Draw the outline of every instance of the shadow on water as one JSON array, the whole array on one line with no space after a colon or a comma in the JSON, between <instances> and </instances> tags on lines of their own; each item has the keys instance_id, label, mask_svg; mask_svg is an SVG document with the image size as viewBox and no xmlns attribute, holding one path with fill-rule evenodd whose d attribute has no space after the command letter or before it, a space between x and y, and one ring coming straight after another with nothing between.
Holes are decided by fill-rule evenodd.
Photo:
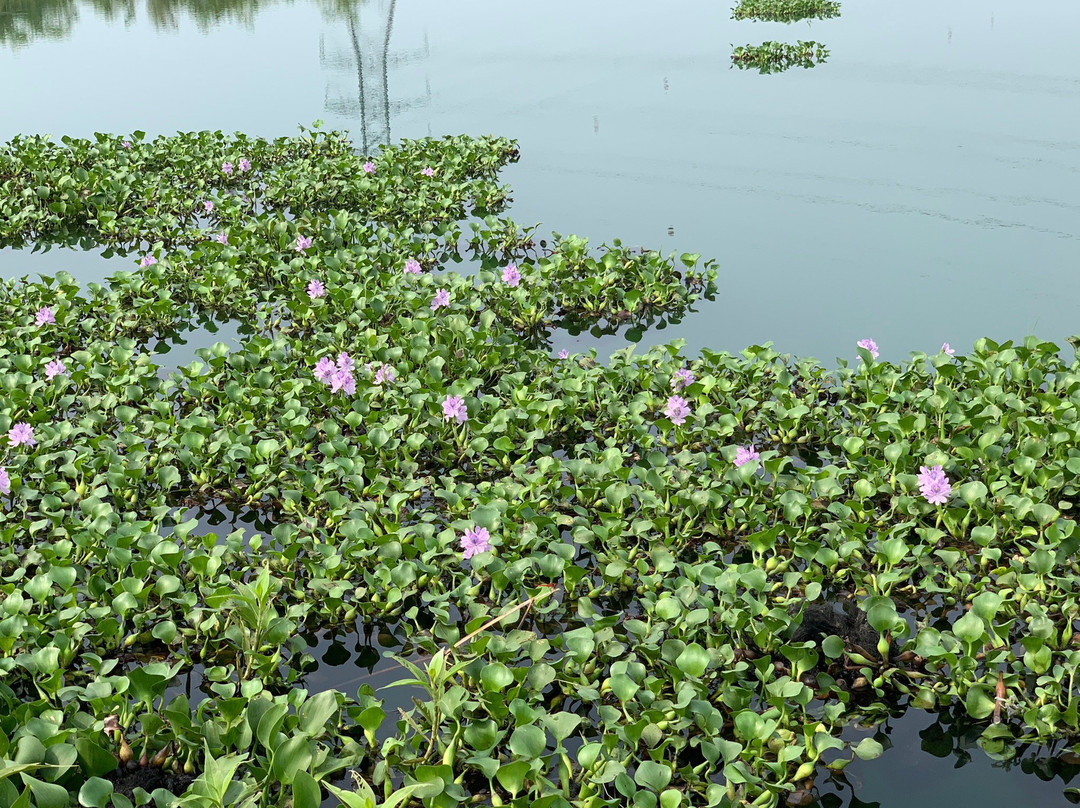
<instances>
[{"instance_id":1,"label":"shadow on water","mask_svg":"<svg viewBox=\"0 0 1080 808\"><path fill-rule=\"evenodd\" d=\"M239 320L229 319L217 319L201 313L197 318L187 323L183 327L165 335L151 338L146 347L155 362L159 363L158 376L163 379L180 368L197 361L206 364L196 353L200 349L207 349L219 342L224 343L230 352L239 349L246 337L255 333L255 329Z\"/></svg>"},{"instance_id":2,"label":"shadow on water","mask_svg":"<svg viewBox=\"0 0 1080 808\"><path fill-rule=\"evenodd\" d=\"M868 736L880 743L885 751L879 759L867 761L857 758L841 772L831 773L823 769L809 793L802 793L790 804L834 808L904 808L913 804L926 808L948 808L971 805L981 808L1011 808L1015 806L1061 807L1080 802L1080 792L1075 793L1075 782L1080 771L1080 758L1064 740L1046 744L1011 743L998 749L987 737L989 723L971 720L962 705L951 710L932 713L910 707L906 713L870 728L848 727L841 736L855 745ZM1020 730L1018 722L1011 730L1015 735Z\"/></svg>"}]
</instances>

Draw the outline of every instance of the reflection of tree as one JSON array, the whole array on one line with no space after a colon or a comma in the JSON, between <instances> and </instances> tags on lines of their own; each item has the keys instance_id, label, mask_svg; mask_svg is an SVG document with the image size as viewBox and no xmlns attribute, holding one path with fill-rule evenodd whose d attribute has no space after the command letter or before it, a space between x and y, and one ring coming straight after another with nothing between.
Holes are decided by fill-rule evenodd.
<instances>
[{"instance_id":1,"label":"reflection of tree","mask_svg":"<svg viewBox=\"0 0 1080 808\"><path fill-rule=\"evenodd\" d=\"M0 0L0 42L17 47L24 46L37 39L59 39L69 35L79 18L80 9L91 9L110 21L120 20L130 24L135 18L139 0ZM251 23L260 7L293 0L144 0L146 14L157 28L173 30L179 27L181 17L187 15L203 31L225 22L247 24ZM335 6L347 7L353 3L341 1L332 3L323 3L332 14Z\"/></svg>"},{"instance_id":2,"label":"reflection of tree","mask_svg":"<svg viewBox=\"0 0 1080 808\"><path fill-rule=\"evenodd\" d=\"M16 47L23 46L40 37L53 38L60 38L68 34L78 17L78 10L76 0L0 0L0 42L8 43Z\"/></svg>"}]
</instances>

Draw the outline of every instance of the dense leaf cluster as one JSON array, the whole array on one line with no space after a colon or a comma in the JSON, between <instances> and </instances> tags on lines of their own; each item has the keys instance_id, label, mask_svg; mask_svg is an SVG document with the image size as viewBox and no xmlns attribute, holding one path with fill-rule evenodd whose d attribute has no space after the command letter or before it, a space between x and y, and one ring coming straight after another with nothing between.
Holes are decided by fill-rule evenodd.
<instances>
[{"instance_id":1,"label":"dense leaf cluster","mask_svg":"<svg viewBox=\"0 0 1080 808\"><path fill-rule=\"evenodd\" d=\"M508 196L495 174L517 152L509 140L456 138L406 142L371 158L353 153L342 135L313 132L272 142L208 132L167 138L19 139L0 150L0 231L8 241L85 240L133 251L145 266L81 290L69 276L0 284L0 437L20 423L32 426L36 445L0 444L12 491L0 499L0 805L129 805L116 776L117 757L196 777L181 806L311 806L353 766L384 795L440 807L475 802L540 806L775 805L818 769L881 753L873 738L850 750L839 731L907 707L957 709L986 724L985 747L1006 756L1013 738L1073 737L1080 729L1073 622L1078 617L1075 510L1080 462L1080 367L1048 343L977 343L969 357L915 355L905 366L862 360L834 371L760 347L684 360L677 344L599 364L593 356L551 357L544 335L570 314L613 322L684 310L715 276L711 266L556 236L549 247L499 214ZM399 683L424 696L391 718L382 691L308 693L304 679L314 664L301 634L359 623L407 634ZM170 374L147 341L208 312L245 321L254 332L235 350L219 342ZM258 513L266 531L219 536L202 529L191 508L207 503ZM930 505L917 486L920 466L942 465L954 489L946 505ZM318 360L353 361L356 392L335 391L315 374ZM472 526L488 530L493 549L464 562L459 539ZM679 369L689 371L686 422L666 416ZM466 421L444 419L446 397L462 397ZM753 444L761 458L736 466L737 449ZM843 603L849 616L830 630L827 611ZM502 280L510 261L521 270L518 286ZM45 367L59 359L66 371L46 379ZM365 805L364 789L340 799ZM467 257L469 274L447 269ZM439 288L451 303L431 308Z\"/></svg>"}]
</instances>

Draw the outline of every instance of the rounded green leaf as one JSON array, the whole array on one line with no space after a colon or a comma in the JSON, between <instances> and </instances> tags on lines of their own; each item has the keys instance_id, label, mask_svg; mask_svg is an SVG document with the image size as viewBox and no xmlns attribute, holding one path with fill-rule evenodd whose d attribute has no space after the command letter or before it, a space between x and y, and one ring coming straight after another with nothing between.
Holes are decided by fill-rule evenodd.
<instances>
[{"instance_id":1,"label":"rounded green leaf","mask_svg":"<svg viewBox=\"0 0 1080 808\"><path fill-rule=\"evenodd\" d=\"M689 643L679 655L676 660L676 666L685 674L692 677L699 678L703 675L709 664L709 654L705 649L696 643Z\"/></svg>"},{"instance_id":2,"label":"rounded green leaf","mask_svg":"<svg viewBox=\"0 0 1080 808\"><path fill-rule=\"evenodd\" d=\"M515 729L509 740L509 748L515 754L524 758L539 758L546 749L546 738L544 730L534 725L526 725Z\"/></svg>"}]
</instances>

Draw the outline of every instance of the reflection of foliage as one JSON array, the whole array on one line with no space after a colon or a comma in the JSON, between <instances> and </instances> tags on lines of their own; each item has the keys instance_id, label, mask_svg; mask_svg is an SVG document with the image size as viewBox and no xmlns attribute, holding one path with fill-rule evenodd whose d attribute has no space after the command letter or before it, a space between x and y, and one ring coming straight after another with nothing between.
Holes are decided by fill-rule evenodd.
<instances>
[{"instance_id":1,"label":"reflection of foliage","mask_svg":"<svg viewBox=\"0 0 1080 808\"><path fill-rule=\"evenodd\" d=\"M740 0L739 5L732 10L732 18L738 20L748 19L766 21L793 22L806 19L826 19L840 16L840 3L833 0Z\"/></svg>"},{"instance_id":2,"label":"reflection of foliage","mask_svg":"<svg viewBox=\"0 0 1080 808\"><path fill-rule=\"evenodd\" d=\"M67 34L78 16L75 0L0 0L0 41L17 46L25 45L37 37L59 38Z\"/></svg>"},{"instance_id":3,"label":"reflection of foliage","mask_svg":"<svg viewBox=\"0 0 1080 808\"><path fill-rule=\"evenodd\" d=\"M118 19L128 22L136 18L137 0L0 0L0 42L18 47L26 45L39 38L60 39L69 35L78 20L81 9L89 8L111 22ZM202 32L223 22L238 22L245 25L251 25L260 7L293 0L145 0L145 12L154 26L161 29L175 29L179 27L181 15L188 15ZM351 0L321 0L320 6L328 16L334 16L356 4Z\"/></svg>"},{"instance_id":4,"label":"reflection of foliage","mask_svg":"<svg viewBox=\"0 0 1080 808\"><path fill-rule=\"evenodd\" d=\"M737 47L732 54L732 62L741 69L756 68L762 73L782 72L796 66L811 68L826 61L829 54L828 50L822 45L813 41L800 41L794 44L769 41L757 46L749 45Z\"/></svg>"}]
</instances>

